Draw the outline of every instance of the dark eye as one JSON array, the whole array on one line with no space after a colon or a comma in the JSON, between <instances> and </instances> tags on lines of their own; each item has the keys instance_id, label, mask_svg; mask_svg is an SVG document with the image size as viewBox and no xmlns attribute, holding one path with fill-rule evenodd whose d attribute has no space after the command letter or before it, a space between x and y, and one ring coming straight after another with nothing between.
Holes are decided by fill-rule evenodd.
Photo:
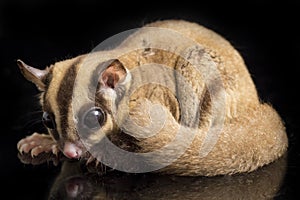
<instances>
[{"instance_id":1,"label":"dark eye","mask_svg":"<svg viewBox=\"0 0 300 200\"><path fill-rule=\"evenodd\" d=\"M44 112L42 118L43 123L47 128L51 129L55 129L56 127L55 121L54 119L54 115L52 113Z\"/></svg>"},{"instance_id":2,"label":"dark eye","mask_svg":"<svg viewBox=\"0 0 300 200\"><path fill-rule=\"evenodd\" d=\"M101 127L105 121L105 115L102 109L98 107L94 107L92 108L86 112L86 113L83 117L83 123L87 128L92 129L97 129Z\"/></svg>"}]
</instances>

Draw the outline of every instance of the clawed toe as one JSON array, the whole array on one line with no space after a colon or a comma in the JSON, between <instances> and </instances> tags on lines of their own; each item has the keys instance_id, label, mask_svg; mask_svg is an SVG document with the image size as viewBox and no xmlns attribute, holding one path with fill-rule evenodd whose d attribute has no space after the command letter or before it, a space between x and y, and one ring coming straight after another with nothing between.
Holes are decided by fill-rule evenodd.
<instances>
[{"instance_id":1,"label":"clawed toe","mask_svg":"<svg viewBox=\"0 0 300 200\"><path fill-rule=\"evenodd\" d=\"M36 146L38 147L33 147L35 148L31 149L31 156L34 157L38 155L43 152L45 151L43 150L42 146Z\"/></svg>"},{"instance_id":2,"label":"clawed toe","mask_svg":"<svg viewBox=\"0 0 300 200\"><path fill-rule=\"evenodd\" d=\"M31 135L26 137L27 138L22 139L18 142L17 147L19 151L21 154L26 153L30 153L32 157L34 157L44 152L47 153L51 152L55 155L57 155L59 151L58 147L55 141L54 142L50 136L50 135L34 133L34 134Z\"/></svg>"}]
</instances>

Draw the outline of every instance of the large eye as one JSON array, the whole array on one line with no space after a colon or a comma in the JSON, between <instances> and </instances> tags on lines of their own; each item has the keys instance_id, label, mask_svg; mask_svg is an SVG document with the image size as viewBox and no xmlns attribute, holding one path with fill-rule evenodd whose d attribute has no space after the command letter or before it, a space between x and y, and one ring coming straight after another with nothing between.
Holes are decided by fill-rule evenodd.
<instances>
[{"instance_id":1,"label":"large eye","mask_svg":"<svg viewBox=\"0 0 300 200\"><path fill-rule=\"evenodd\" d=\"M105 114L101 108L97 107L94 107L87 111L83 117L83 122L84 126L85 126L90 129L97 129L101 127L105 121Z\"/></svg>"},{"instance_id":2,"label":"large eye","mask_svg":"<svg viewBox=\"0 0 300 200\"><path fill-rule=\"evenodd\" d=\"M55 129L56 127L55 121L54 119L54 115L52 113L44 112L42 118L43 123L47 128L51 129Z\"/></svg>"}]
</instances>

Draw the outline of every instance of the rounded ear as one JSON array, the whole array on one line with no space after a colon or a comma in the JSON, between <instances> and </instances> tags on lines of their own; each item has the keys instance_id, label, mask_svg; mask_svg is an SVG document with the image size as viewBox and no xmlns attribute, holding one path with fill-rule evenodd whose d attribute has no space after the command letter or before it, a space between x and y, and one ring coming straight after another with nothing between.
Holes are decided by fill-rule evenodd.
<instances>
[{"instance_id":1,"label":"rounded ear","mask_svg":"<svg viewBox=\"0 0 300 200\"><path fill-rule=\"evenodd\" d=\"M24 63L22 60L18 59L17 61L17 65L18 65L21 71L21 72L25 78L29 81L30 81L35 84L40 91L44 91L45 89L45 84L44 82L45 78L49 71L49 69L47 68L43 70L42 70L35 68L32 67Z\"/></svg>"},{"instance_id":2,"label":"rounded ear","mask_svg":"<svg viewBox=\"0 0 300 200\"><path fill-rule=\"evenodd\" d=\"M118 59L113 59L115 60L109 61L110 63L104 70L99 78L99 81L102 87L108 87L114 89L118 83L122 82L125 79L127 72L126 68L123 65Z\"/></svg>"}]
</instances>

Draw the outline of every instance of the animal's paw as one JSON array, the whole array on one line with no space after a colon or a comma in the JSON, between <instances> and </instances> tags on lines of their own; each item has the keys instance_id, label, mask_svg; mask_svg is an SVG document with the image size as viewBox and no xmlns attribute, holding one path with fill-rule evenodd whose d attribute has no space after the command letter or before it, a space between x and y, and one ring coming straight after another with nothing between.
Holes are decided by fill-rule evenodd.
<instances>
[{"instance_id":1,"label":"animal's paw","mask_svg":"<svg viewBox=\"0 0 300 200\"><path fill-rule=\"evenodd\" d=\"M27 138L22 139L18 142L17 147L19 151L18 157L22 163L27 164L31 164L36 165L52 161L54 165L56 165L61 161L67 158L60 152L56 143L51 137L50 135L35 133L31 135L26 137Z\"/></svg>"},{"instance_id":2,"label":"animal's paw","mask_svg":"<svg viewBox=\"0 0 300 200\"><path fill-rule=\"evenodd\" d=\"M34 134L31 135L26 137L27 138L22 139L18 142L17 147L19 151L22 155L23 153L27 154L30 153L32 157L34 157L42 153L51 153L55 155L57 155L59 151L58 147L56 143L51 137L50 135L34 133Z\"/></svg>"}]
</instances>

